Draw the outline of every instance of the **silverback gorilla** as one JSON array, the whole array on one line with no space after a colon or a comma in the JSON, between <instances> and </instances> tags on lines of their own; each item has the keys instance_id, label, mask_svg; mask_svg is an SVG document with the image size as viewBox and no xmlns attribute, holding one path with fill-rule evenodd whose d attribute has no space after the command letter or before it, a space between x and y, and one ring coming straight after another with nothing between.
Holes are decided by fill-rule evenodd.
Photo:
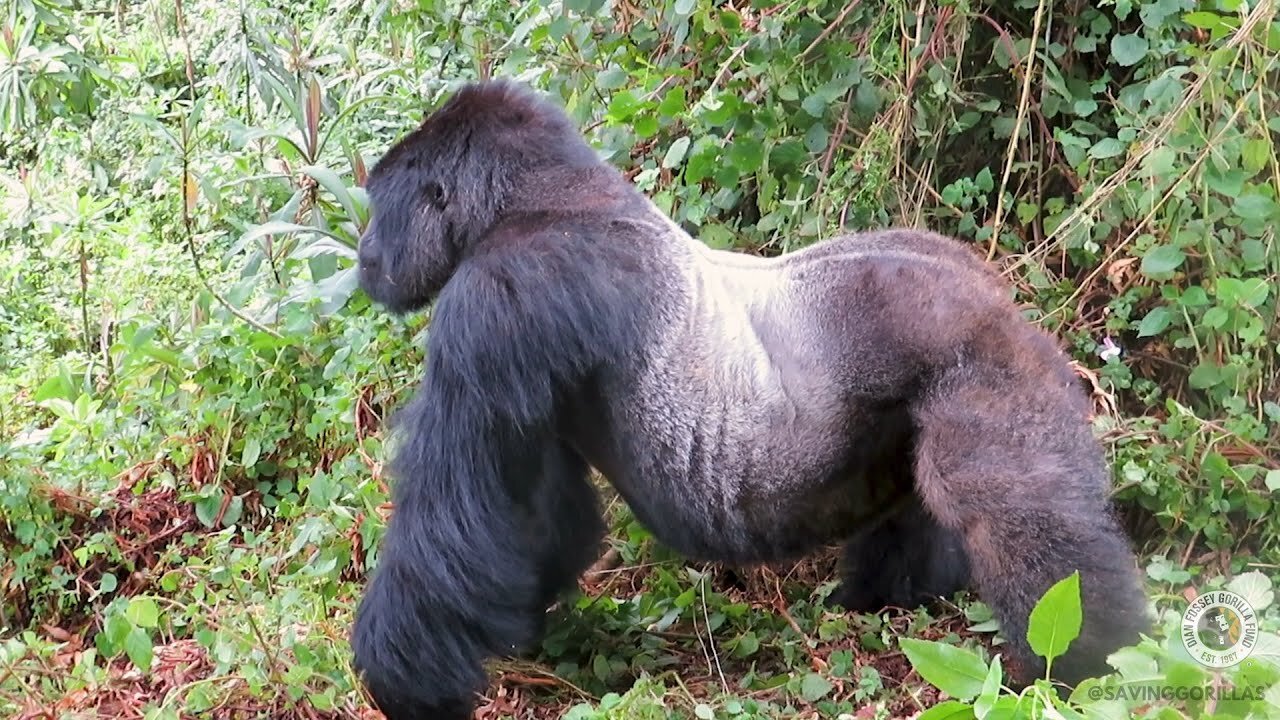
<instances>
[{"instance_id":1,"label":"silverback gorilla","mask_svg":"<svg viewBox=\"0 0 1280 720\"><path fill-rule=\"evenodd\" d=\"M379 708L392 720L467 717L486 682L484 659L529 649L538 639L545 610L594 560L605 529L587 468L597 467L659 540L691 558L737 564L793 559L826 543L845 542L847 570L835 599L849 609L909 606L972 584L1001 620L1009 665L1023 682L1045 673L1024 638L1028 613L1049 585L1079 570L1084 604L1083 632L1052 670L1068 683L1106 670L1104 657L1147 628L1145 602L1129 545L1109 512L1105 459L1087 424L1087 400L1057 343L1024 320L995 273L957 242L926 232L898 230L842 236L772 260L713 250L691 238L594 151L562 110L519 85L497 81L465 86L383 156L367 179L373 219L359 246L360 285L374 301L399 314L433 305L424 383L400 418L403 438L393 463L395 511L352 633L356 665Z\"/></svg>"}]
</instances>

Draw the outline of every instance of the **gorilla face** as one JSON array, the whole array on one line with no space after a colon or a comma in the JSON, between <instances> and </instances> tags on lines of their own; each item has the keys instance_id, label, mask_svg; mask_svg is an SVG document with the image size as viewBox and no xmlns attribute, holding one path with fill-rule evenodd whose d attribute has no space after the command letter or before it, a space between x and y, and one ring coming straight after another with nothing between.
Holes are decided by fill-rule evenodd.
<instances>
[{"instance_id":1,"label":"gorilla face","mask_svg":"<svg viewBox=\"0 0 1280 720\"><path fill-rule=\"evenodd\" d=\"M374 300L397 314L423 308L438 294L456 266L460 240L456 235L457 206L451 207L449 182L436 163L420 167L417 152L396 157L390 155L377 165L369 178L368 187L372 213L371 222L358 243L359 286Z\"/></svg>"},{"instance_id":2,"label":"gorilla face","mask_svg":"<svg viewBox=\"0 0 1280 720\"><path fill-rule=\"evenodd\" d=\"M395 144L372 169L367 182L373 217L358 246L360 287L374 300L396 313L411 312L429 304L450 278L464 255L491 230L526 176L546 167L594 166L596 156L562 112L549 110L546 101L514 83L497 82L464 88L428 116L419 127Z\"/></svg>"}]
</instances>

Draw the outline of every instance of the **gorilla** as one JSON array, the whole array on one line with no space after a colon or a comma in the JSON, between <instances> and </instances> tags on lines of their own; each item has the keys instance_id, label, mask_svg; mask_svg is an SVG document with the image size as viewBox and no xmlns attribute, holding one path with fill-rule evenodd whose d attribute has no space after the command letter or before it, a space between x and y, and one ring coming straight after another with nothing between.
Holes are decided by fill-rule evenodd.
<instances>
[{"instance_id":1,"label":"gorilla","mask_svg":"<svg viewBox=\"0 0 1280 720\"><path fill-rule=\"evenodd\" d=\"M384 154L367 178L372 217L358 249L359 285L374 302L399 315L432 306L424 379L414 399L399 414L392 516L352 631L355 665L376 704L391 719L468 717L486 684L485 659L529 650L539 639L546 610L594 560L606 531L588 469L599 469L655 538L688 558L742 565L795 559L823 545L845 543L846 567L835 601L852 610L908 607L971 585L994 610L1008 640L1002 651L1017 683L1044 676L1046 667L1025 640L1028 614L1044 591L1076 570L1082 575L1083 633L1052 667L1054 677L1068 683L1106 671L1105 655L1137 640L1149 623L1134 556L1108 505L1108 466L1087 422L1088 402L1057 342L1023 318L997 274L957 241L927 232L900 229L839 236L772 259L714 250L692 238L596 153L561 108L519 84L501 80L465 85Z\"/></svg>"}]
</instances>

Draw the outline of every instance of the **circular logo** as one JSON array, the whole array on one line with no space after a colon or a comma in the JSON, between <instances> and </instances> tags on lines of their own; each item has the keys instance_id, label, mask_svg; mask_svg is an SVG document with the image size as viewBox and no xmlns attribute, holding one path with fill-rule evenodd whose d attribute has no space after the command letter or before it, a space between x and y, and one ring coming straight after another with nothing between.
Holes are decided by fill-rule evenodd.
<instances>
[{"instance_id":1,"label":"circular logo","mask_svg":"<svg viewBox=\"0 0 1280 720\"><path fill-rule=\"evenodd\" d=\"M1242 596L1226 590L1215 590L1200 595L1192 601L1182 617L1181 632L1183 644L1193 659L1205 666L1219 669L1233 666L1244 660L1252 651L1258 639L1258 618L1253 608Z\"/></svg>"}]
</instances>

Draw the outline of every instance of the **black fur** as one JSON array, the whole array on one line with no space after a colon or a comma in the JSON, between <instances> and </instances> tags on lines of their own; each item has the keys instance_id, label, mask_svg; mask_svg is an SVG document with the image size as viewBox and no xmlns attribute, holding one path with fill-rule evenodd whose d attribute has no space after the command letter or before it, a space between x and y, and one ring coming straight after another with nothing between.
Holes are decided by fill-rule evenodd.
<instances>
[{"instance_id":1,"label":"black fur","mask_svg":"<svg viewBox=\"0 0 1280 720\"><path fill-rule=\"evenodd\" d=\"M961 534L941 526L913 497L902 510L888 515L878 523L859 533L846 544L844 552L845 579L830 599L846 609L862 612L874 612L887 607L914 608L967 587L971 578Z\"/></svg>"},{"instance_id":2,"label":"black fur","mask_svg":"<svg viewBox=\"0 0 1280 720\"><path fill-rule=\"evenodd\" d=\"M483 659L527 650L538 637L545 608L592 562L604 530L587 470L597 466L660 540L691 556L737 563L796 557L822 543L845 540L849 567L837 600L857 609L912 605L974 583L1004 624L1012 667L1024 681L1044 671L1025 643L1026 614L1046 587L1078 568L1082 573L1086 616L1083 634L1054 672L1069 681L1106 669L1103 657L1146 627L1145 605L1130 553L1106 506L1106 464L1083 419L1088 406L1056 344L1023 321L992 273L957 244L926 233L896 231L833 239L773 262L708 252L667 219L616 170L600 162L561 110L513 84L496 82L465 87L381 159L369 177L373 222L360 245L361 286L373 299L399 313L434 303L424 384L403 415L392 519L352 635L356 663L380 709L390 718L465 718L486 682Z\"/></svg>"}]
</instances>

